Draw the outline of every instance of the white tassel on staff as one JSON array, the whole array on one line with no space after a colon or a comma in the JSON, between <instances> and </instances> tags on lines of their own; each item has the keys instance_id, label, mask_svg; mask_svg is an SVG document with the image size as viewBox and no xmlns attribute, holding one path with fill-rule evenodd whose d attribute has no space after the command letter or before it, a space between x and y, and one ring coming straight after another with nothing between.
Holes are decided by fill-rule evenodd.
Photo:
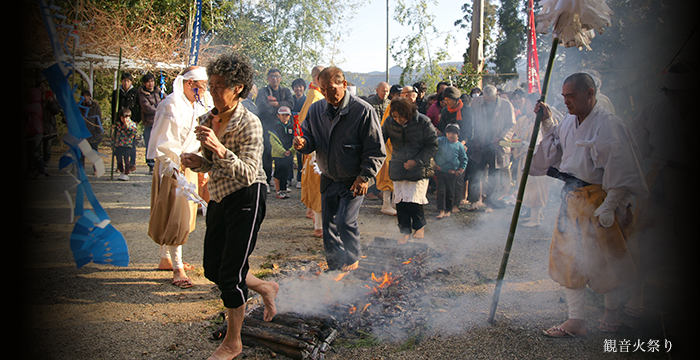
<instances>
[{"instance_id":1,"label":"white tassel on staff","mask_svg":"<svg viewBox=\"0 0 700 360\"><path fill-rule=\"evenodd\" d=\"M605 27L611 26L611 16L613 13L604 0L541 0L542 10L534 17L537 23L536 31L540 33L547 33L553 25L553 30L554 38L558 38L560 43L567 48L572 47L591 49L589 45L595 36L595 30L600 34L604 33Z\"/></svg>"}]
</instances>

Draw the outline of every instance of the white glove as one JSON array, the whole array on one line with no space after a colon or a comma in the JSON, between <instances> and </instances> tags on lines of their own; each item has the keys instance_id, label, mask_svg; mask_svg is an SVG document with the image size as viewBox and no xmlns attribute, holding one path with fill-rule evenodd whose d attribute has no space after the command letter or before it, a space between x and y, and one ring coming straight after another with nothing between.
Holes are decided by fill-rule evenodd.
<instances>
[{"instance_id":1,"label":"white glove","mask_svg":"<svg viewBox=\"0 0 700 360\"><path fill-rule=\"evenodd\" d=\"M164 159L166 160L161 163L161 176L172 177L174 173L175 168L175 164L169 159Z\"/></svg>"},{"instance_id":2,"label":"white glove","mask_svg":"<svg viewBox=\"0 0 700 360\"><path fill-rule=\"evenodd\" d=\"M609 190L606 197L605 201L596 209L593 215L598 217L599 223L604 227L610 227L614 223L615 217L615 211L622 201L628 191L624 188L615 188Z\"/></svg>"},{"instance_id":3,"label":"white glove","mask_svg":"<svg viewBox=\"0 0 700 360\"><path fill-rule=\"evenodd\" d=\"M545 134L549 133L554 125L556 124L553 117L551 116L545 119L542 119L540 125L542 133Z\"/></svg>"}]
</instances>

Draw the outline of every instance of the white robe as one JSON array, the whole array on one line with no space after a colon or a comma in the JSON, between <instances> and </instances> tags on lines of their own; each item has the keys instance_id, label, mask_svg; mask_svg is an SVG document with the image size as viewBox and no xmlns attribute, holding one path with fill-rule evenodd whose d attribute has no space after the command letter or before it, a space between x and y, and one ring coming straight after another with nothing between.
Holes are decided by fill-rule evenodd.
<instances>
[{"instance_id":1,"label":"white robe","mask_svg":"<svg viewBox=\"0 0 700 360\"><path fill-rule=\"evenodd\" d=\"M147 158L160 160L161 167L160 171L162 175L165 167L180 169L180 154L185 153L198 152L200 145L193 130L198 124L198 118L209 110L197 102L192 105L184 94L179 96L172 94L164 99L157 107L148 148Z\"/></svg>"},{"instance_id":2,"label":"white robe","mask_svg":"<svg viewBox=\"0 0 700 360\"><path fill-rule=\"evenodd\" d=\"M545 175L550 166L591 184L600 184L606 192L614 188L625 188L628 195L644 199L649 195L640 164L640 155L636 144L623 120L604 109L602 105L597 103L583 122L579 125L577 115L567 115L560 123L549 128L534 152L529 175L538 176Z\"/></svg>"}]
</instances>

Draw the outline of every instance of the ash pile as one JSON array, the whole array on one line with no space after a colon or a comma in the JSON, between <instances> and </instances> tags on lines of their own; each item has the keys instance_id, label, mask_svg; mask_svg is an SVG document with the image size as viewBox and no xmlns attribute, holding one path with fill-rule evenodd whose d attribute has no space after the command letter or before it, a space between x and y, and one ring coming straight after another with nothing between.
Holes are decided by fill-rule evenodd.
<instances>
[{"instance_id":1,"label":"ash pile","mask_svg":"<svg viewBox=\"0 0 700 360\"><path fill-rule=\"evenodd\" d=\"M278 354L294 359L323 359L327 351L331 350L333 342L337 340L349 343L365 341L391 340L397 334L420 334L428 320L429 312L425 309L426 303L427 282L433 274L446 271L428 266L429 260L436 255L427 244L411 242L399 245L396 239L377 237L370 244L363 246L363 256L359 263L359 268L343 277L321 272L315 266L290 276L286 283L281 283L277 301L278 313L271 322L262 321L264 308L261 301L249 303L241 334L244 345L252 347L263 347ZM213 339L222 339L226 331L225 322L213 335ZM315 304L312 311L308 304Z\"/></svg>"}]
</instances>

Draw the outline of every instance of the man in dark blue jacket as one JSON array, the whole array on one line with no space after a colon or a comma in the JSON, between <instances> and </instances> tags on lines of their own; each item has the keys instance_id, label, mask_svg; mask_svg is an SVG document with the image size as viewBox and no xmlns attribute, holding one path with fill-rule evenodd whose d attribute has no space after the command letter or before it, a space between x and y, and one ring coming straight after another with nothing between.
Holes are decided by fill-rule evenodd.
<instances>
[{"instance_id":1,"label":"man in dark blue jacket","mask_svg":"<svg viewBox=\"0 0 700 360\"><path fill-rule=\"evenodd\" d=\"M302 125L302 135L294 138L295 149L305 154L316 151L316 160L321 173L322 213L324 248L329 269L347 271L357 269L361 254L359 229L357 221L360 207L368 188L368 180L377 174L383 163L386 155L379 119L373 107L363 100L347 92L347 82L341 69L333 66L323 70L319 75L319 89L326 98L312 104Z\"/></svg>"}]
</instances>

